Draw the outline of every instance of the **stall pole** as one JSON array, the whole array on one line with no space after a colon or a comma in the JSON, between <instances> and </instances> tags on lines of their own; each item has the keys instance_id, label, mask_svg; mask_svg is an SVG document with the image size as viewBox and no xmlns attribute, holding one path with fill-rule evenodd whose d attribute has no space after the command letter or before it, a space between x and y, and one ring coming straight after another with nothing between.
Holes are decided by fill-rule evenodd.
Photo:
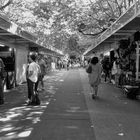
<instances>
[{"instance_id":1,"label":"stall pole","mask_svg":"<svg viewBox=\"0 0 140 140\"><path fill-rule=\"evenodd\" d=\"M140 80L139 79L139 46L140 42L138 41L136 41L136 46L137 44L136 51L136 81Z\"/></svg>"}]
</instances>

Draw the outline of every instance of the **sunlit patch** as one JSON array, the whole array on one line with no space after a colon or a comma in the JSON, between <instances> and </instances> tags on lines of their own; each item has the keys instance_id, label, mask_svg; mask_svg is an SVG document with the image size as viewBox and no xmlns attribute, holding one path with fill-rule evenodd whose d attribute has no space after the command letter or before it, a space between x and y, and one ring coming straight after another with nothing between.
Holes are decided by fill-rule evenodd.
<instances>
[{"instance_id":1,"label":"sunlit patch","mask_svg":"<svg viewBox=\"0 0 140 140\"><path fill-rule=\"evenodd\" d=\"M16 107L11 109L8 111L13 111L23 109L26 107Z\"/></svg>"},{"instance_id":2,"label":"sunlit patch","mask_svg":"<svg viewBox=\"0 0 140 140\"><path fill-rule=\"evenodd\" d=\"M2 118L1 116L0 121L5 122L11 120L11 119L22 115L21 113L17 113L11 112L10 113L8 112L6 117Z\"/></svg>"},{"instance_id":3,"label":"sunlit patch","mask_svg":"<svg viewBox=\"0 0 140 140\"><path fill-rule=\"evenodd\" d=\"M45 108L48 107L44 105L42 106L41 107L41 108ZM43 104L44 104L44 103L43 102ZM48 104L49 104L49 103L48 102Z\"/></svg>"},{"instance_id":4,"label":"sunlit patch","mask_svg":"<svg viewBox=\"0 0 140 140\"><path fill-rule=\"evenodd\" d=\"M0 132L9 131L15 128L13 127L6 127L8 128L4 128L0 130Z\"/></svg>"},{"instance_id":5,"label":"sunlit patch","mask_svg":"<svg viewBox=\"0 0 140 140\"><path fill-rule=\"evenodd\" d=\"M31 120L34 118L32 117L28 117L25 119Z\"/></svg>"},{"instance_id":6,"label":"sunlit patch","mask_svg":"<svg viewBox=\"0 0 140 140\"><path fill-rule=\"evenodd\" d=\"M10 120L10 118L6 117L8 118L0 118L1 123L2 122L5 122Z\"/></svg>"},{"instance_id":7,"label":"sunlit patch","mask_svg":"<svg viewBox=\"0 0 140 140\"><path fill-rule=\"evenodd\" d=\"M11 91L12 90L9 90L5 89L4 92L7 93Z\"/></svg>"},{"instance_id":8,"label":"sunlit patch","mask_svg":"<svg viewBox=\"0 0 140 140\"><path fill-rule=\"evenodd\" d=\"M62 82L65 80L62 79L58 81Z\"/></svg>"},{"instance_id":9,"label":"sunlit patch","mask_svg":"<svg viewBox=\"0 0 140 140\"><path fill-rule=\"evenodd\" d=\"M31 110L31 108L26 108L23 110L27 111Z\"/></svg>"},{"instance_id":10,"label":"sunlit patch","mask_svg":"<svg viewBox=\"0 0 140 140\"><path fill-rule=\"evenodd\" d=\"M31 130L27 130L29 131L25 131L18 134L18 137L27 137L31 134Z\"/></svg>"},{"instance_id":11,"label":"sunlit patch","mask_svg":"<svg viewBox=\"0 0 140 140\"><path fill-rule=\"evenodd\" d=\"M34 124L40 121L40 119L41 118L37 117L35 119L34 117L33 124Z\"/></svg>"},{"instance_id":12,"label":"sunlit patch","mask_svg":"<svg viewBox=\"0 0 140 140\"><path fill-rule=\"evenodd\" d=\"M94 126L95 125L91 125L92 129Z\"/></svg>"},{"instance_id":13,"label":"sunlit patch","mask_svg":"<svg viewBox=\"0 0 140 140\"><path fill-rule=\"evenodd\" d=\"M47 102L45 104L47 105L51 102Z\"/></svg>"},{"instance_id":14,"label":"sunlit patch","mask_svg":"<svg viewBox=\"0 0 140 140\"><path fill-rule=\"evenodd\" d=\"M118 133L119 136L124 136L124 133Z\"/></svg>"},{"instance_id":15,"label":"sunlit patch","mask_svg":"<svg viewBox=\"0 0 140 140\"><path fill-rule=\"evenodd\" d=\"M66 128L71 129L78 129L78 127L76 126L66 126Z\"/></svg>"},{"instance_id":16,"label":"sunlit patch","mask_svg":"<svg viewBox=\"0 0 140 140\"><path fill-rule=\"evenodd\" d=\"M77 110L81 108L80 107L69 107L73 110Z\"/></svg>"},{"instance_id":17,"label":"sunlit patch","mask_svg":"<svg viewBox=\"0 0 140 140\"><path fill-rule=\"evenodd\" d=\"M7 133L6 136L16 135L15 134L15 132L9 132L11 133Z\"/></svg>"},{"instance_id":18,"label":"sunlit patch","mask_svg":"<svg viewBox=\"0 0 140 140\"><path fill-rule=\"evenodd\" d=\"M31 115L38 114L39 114L39 115L43 113L44 112L31 112Z\"/></svg>"}]
</instances>

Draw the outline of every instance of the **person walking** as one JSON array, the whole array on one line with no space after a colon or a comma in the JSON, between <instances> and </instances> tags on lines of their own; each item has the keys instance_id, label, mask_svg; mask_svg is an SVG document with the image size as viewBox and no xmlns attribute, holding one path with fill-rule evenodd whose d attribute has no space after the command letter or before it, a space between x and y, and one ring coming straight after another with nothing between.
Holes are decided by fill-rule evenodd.
<instances>
[{"instance_id":1,"label":"person walking","mask_svg":"<svg viewBox=\"0 0 140 140\"><path fill-rule=\"evenodd\" d=\"M41 88L39 89L44 90L44 81L43 80L46 73L46 66L47 68L45 60L43 59L43 55L39 55L38 62L38 64L40 68L40 70L38 82L37 84L39 84L40 82Z\"/></svg>"},{"instance_id":2,"label":"person walking","mask_svg":"<svg viewBox=\"0 0 140 140\"><path fill-rule=\"evenodd\" d=\"M5 77L4 76L4 67L5 67L3 62L1 58L0 59L0 105L4 104L4 99L3 86L3 82Z\"/></svg>"},{"instance_id":3,"label":"person walking","mask_svg":"<svg viewBox=\"0 0 140 140\"><path fill-rule=\"evenodd\" d=\"M28 93L28 103L27 103L29 106L32 102L33 96L34 98L35 90L35 83L37 82L38 78L39 68L37 63L36 62L36 56L37 55L33 54L29 56L29 63L27 67L27 75L26 73L27 79Z\"/></svg>"},{"instance_id":4,"label":"person walking","mask_svg":"<svg viewBox=\"0 0 140 140\"><path fill-rule=\"evenodd\" d=\"M91 73L88 74L89 79L89 83L91 87L92 93L92 98L93 100L96 96L97 98L98 88L99 83L100 85L101 77L101 70L102 72L101 64L99 62L98 57L94 57L90 60L89 65L90 68L91 66Z\"/></svg>"},{"instance_id":5,"label":"person walking","mask_svg":"<svg viewBox=\"0 0 140 140\"><path fill-rule=\"evenodd\" d=\"M109 57L104 57L104 58L101 62L104 74L104 80L106 83L107 79L108 79L110 83L110 77L111 69L111 65L109 61Z\"/></svg>"}]
</instances>

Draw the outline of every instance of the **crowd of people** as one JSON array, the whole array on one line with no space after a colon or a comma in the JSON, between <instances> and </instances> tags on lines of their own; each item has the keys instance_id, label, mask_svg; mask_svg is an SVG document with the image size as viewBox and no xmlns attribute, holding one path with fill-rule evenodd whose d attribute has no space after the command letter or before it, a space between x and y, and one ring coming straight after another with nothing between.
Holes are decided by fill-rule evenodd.
<instances>
[{"instance_id":1,"label":"crowd of people","mask_svg":"<svg viewBox=\"0 0 140 140\"><path fill-rule=\"evenodd\" d=\"M70 60L72 59L64 60L60 60L60 58L57 62L56 66L58 70L59 68L59 70L64 69L69 70L70 69L82 67L82 62L79 60L80 61L76 60Z\"/></svg>"},{"instance_id":2,"label":"crowd of people","mask_svg":"<svg viewBox=\"0 0 140 140\"><path fill-rule=\"evenodd\" d=\"M77 67L85 67L86 65L86 70L88 74L89 79L89 83L91 87L92 95L92 97L93 99L97 97L98 91L98 87L103 77L105 82L109 82L114 84L117 86L121 85L121 73L122 73L120 68L119 61L116 57L113 62L110 62L110 60L108 56L106 56L101 60L100 61L98 57L94 57L90 59L87 61L71 61L73 60L64 61L58 60L56 66L57 64L57 68L60 70L63 68L67 70L69 70L69 68L74 68L74 65L77 65ZM46 63L43 55L39 54L39 55L32 53L34 54L29 55L28 60L28 64L26 70L26 75L28 91L28 96L27 105L38 104L40 104L40 101L38 96L38 92L44 90L44 84L43 80L46 73L47 64ZM0 104L4 104L3 84L4 74L4 64L1 58L0 60Z\"/></svg>"},{"instance_id":3,"label":"crowd of people","mask_svg":"<svg viewBox=\"0 0 140 140\"><path fill-rule=\"evenodd\" d=\"M26 101L27 105L39 105L40 103L39 97L38 95L38 91L41 91L45 89L44 86L44 84L43 79L46 73L46 71L47 65L43 56L43 55L40 54L38 55L34 53L30 55L29 54L28 60L28 64L26 68L26 75L28 91L28 100ZM1 58L0 60L0 105L3 104L4 104L4 80L6 77L5 70L5 66Z\"/></svg>"}]
</instances>

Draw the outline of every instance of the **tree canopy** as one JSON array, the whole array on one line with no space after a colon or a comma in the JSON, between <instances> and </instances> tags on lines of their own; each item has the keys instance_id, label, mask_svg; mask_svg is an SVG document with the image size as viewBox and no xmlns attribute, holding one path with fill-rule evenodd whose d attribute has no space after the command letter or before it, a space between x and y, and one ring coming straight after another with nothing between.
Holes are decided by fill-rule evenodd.
<instances>
[{"instance_id":1,"label":"tree canopy","mask_svg":"<svg viewBox=\"0 0 140 140\"><path fill-rule=\"evenodd\" d=\"M93 39L97 37L109 27L127 8L132 0L1 0L0 5L0 10L4 12L6 16L23 28L28 31L34 34L39 38L38 42L45 46L52 46L65 52L76 51L80 54L82 54L88 46L89 48L89 44L81 44L79 43L81 39L84 40L84 39L89 40Z\"/></svg>"}]
</instances>

